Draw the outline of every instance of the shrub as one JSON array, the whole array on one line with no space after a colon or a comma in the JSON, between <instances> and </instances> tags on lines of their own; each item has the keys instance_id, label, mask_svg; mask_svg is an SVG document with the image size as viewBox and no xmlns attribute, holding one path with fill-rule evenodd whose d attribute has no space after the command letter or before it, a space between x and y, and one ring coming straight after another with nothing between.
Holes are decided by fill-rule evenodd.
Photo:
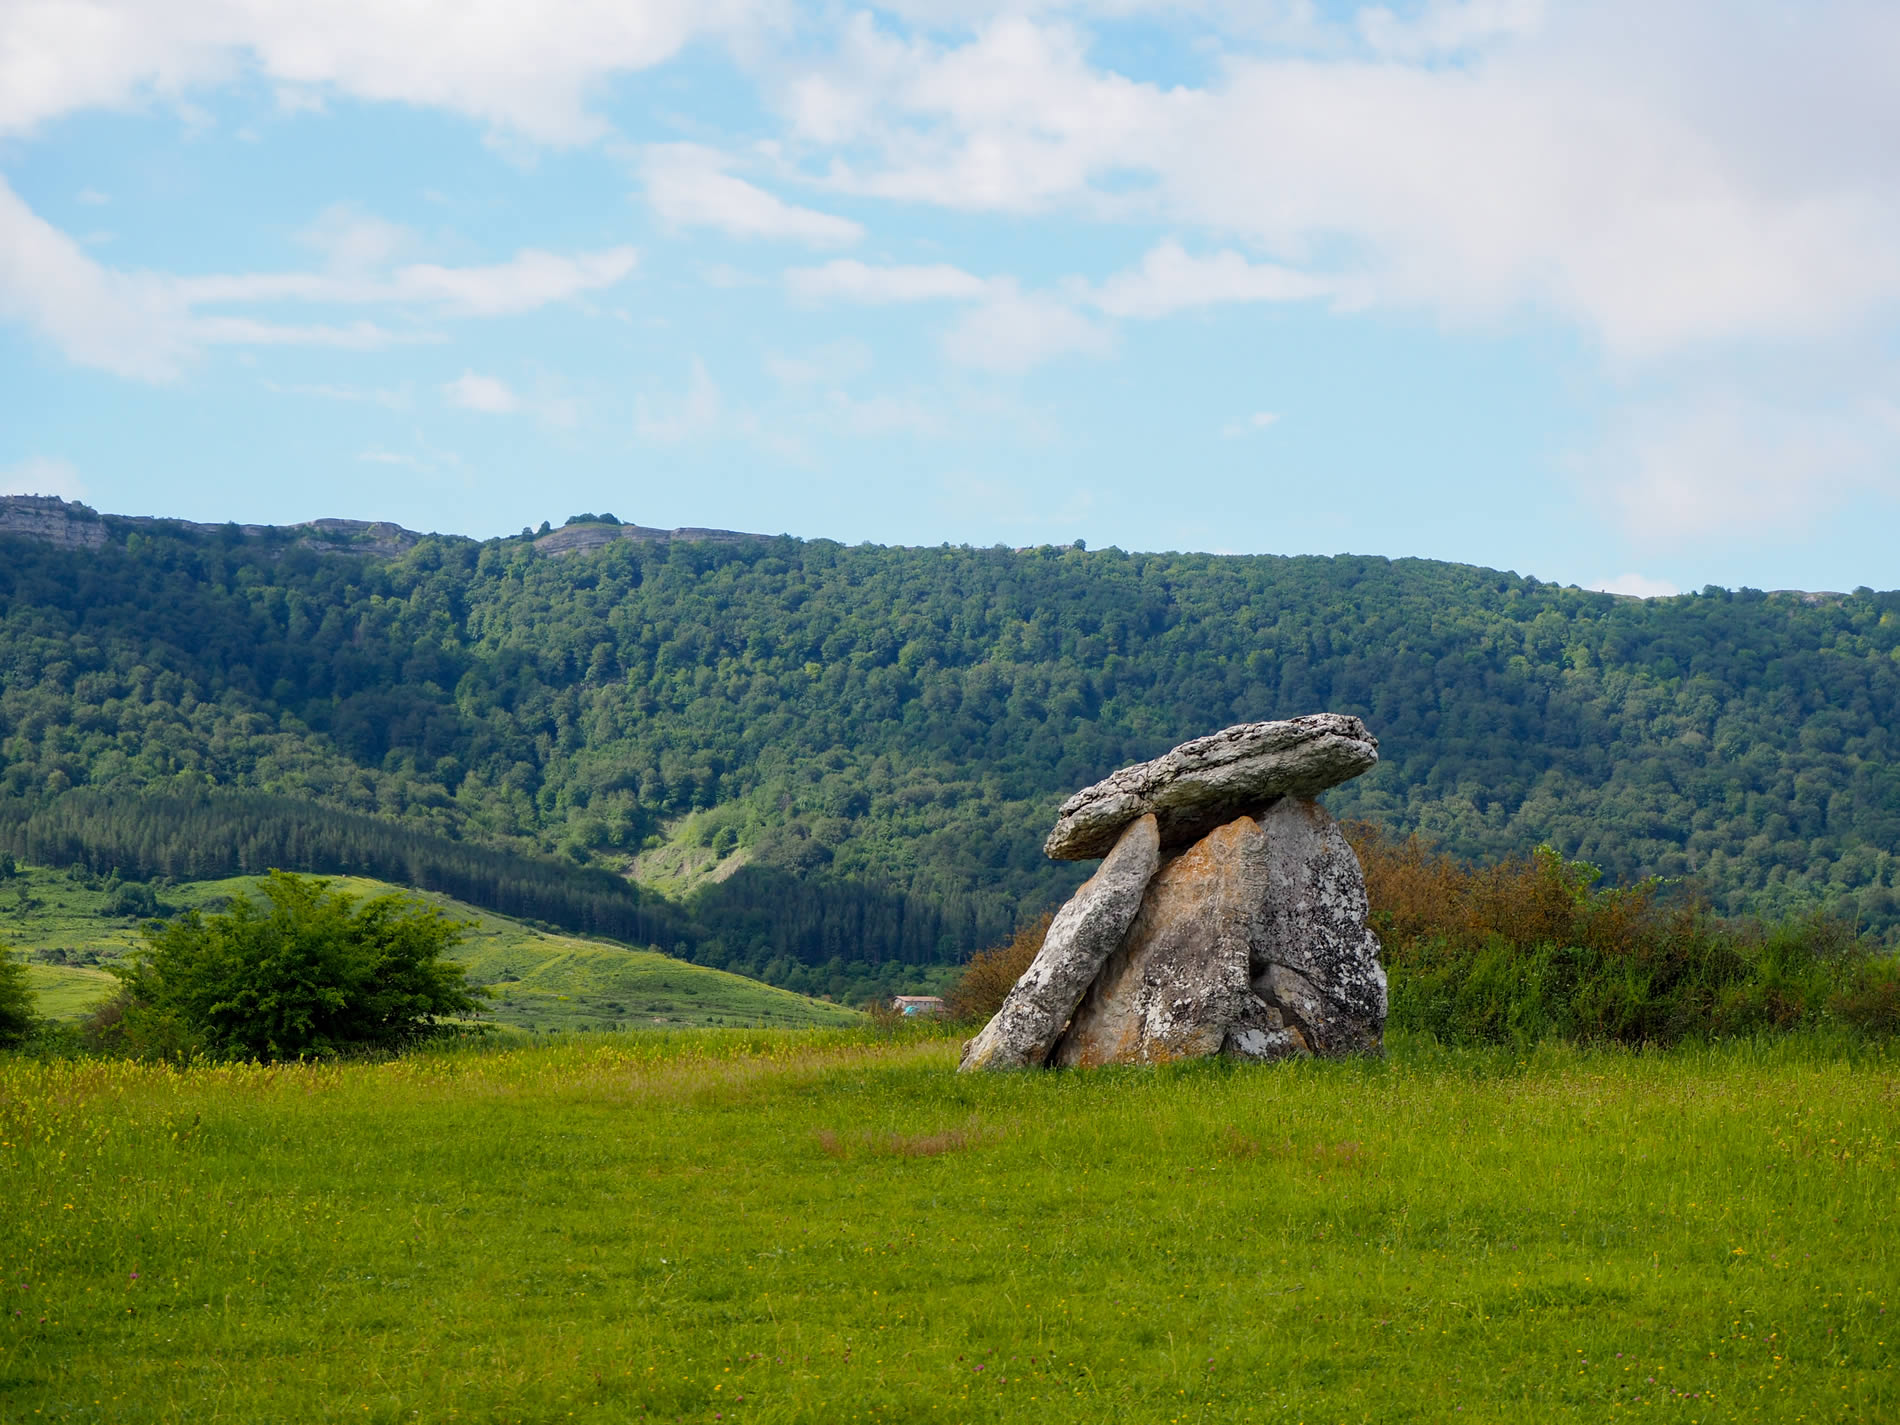
<instances>
[{"instance_id":1,"label":"shrub","mask_svg":"<svg viewBox=\"0 0 1900 1425\"><path fill-rule=\"evenodd\" d=\"M1016 982L1028 968L1040 950L1053 917L1052 911L1033 923L1018 929L1008 942L973 955L957 981L945 995L946 1008L954 1020L986 1020L995 1014Z\"/></svg>"},{"instance_id":2,"label":"shrub","mask_svg":"<svg viewBox=\"0 0 1900 1425\"><path fill-rule=\"evenodd\" d=\"M1776 924L1719 918L1693 896L1649 880L1632 888L1597 890L1597 868L1564 859L1548 849L1488 867L1466 866L1411 839L1401 844L1361 824L1348 829L1366 875L1372 928L1380 935L1390 976L1390 1025L1457 1043L1526 1043L1545 1037L1638 1046L1789 1029L1831 1019L1870 1034L1894 1033L1900 1018L1900 964L1847 923L1820 915Z\"/></svg>"},{"instance_id":3,"label":"shrub","mask_svg":"<svg viewBox=\"0 0 1900 1425\"><path fill-rule=\"evenodd\" d=\"M26 964L7 946L0 944L0 1048L13 1048L21 1046L33 1038L41 1023L35 1011L35 997L28 982Z\"/></svg>"},{"instance_id":4,"label":"shrub","mask_svg":"<svg viewBox=\"0 0 1900 1425\"><path fill-rule=\"evenodd\" d=\"M145 952L119 970L122 992L90 1021L89 1037L97 1046L143 1057L175 1057L199 1053L216 1058L277 1059L328 1055L347 1049L397 1049L439 1033L445 1020L481 1008L461 966L443 958L464 930L437 910L393 894L361 903L322 880L274 871L260 882L261 902L240 899L221 914L191 912L168 923L145 926Z\"/></svg>"}]
</instances>

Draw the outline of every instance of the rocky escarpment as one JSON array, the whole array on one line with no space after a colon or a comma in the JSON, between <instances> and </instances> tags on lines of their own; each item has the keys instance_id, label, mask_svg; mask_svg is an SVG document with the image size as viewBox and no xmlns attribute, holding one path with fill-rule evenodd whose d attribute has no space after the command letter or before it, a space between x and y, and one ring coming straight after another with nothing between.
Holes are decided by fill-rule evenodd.
<instances>
[{"instance_id":1,"label":"rocky escarpment","mask_svg":"<svg viewBox=\"0 0 1900 1425\"><path fill-rule=\"evenodd\" d=\"M621 541L652 542L700 542L726 544L749 542L765 539L770 536L728 530L690 527L666 530L629 524L588 523L567 526L534 538L535 547L544 554L561 555L589 552Z\"/></svg>"},{"instance_id":2,"label":"rocky escarpment","mask_svg":"<svg viewBox=\"0 0 1900 1425\"><path fill-rule=\"evenodd\" d=\"M234 535L247 539L263 539L280 535L290 535L289 543L321 552L393 557L414 548L425 536L392 523L326 518L283 527L248 524L216 524L146 516L104 515L83 504L48 495L0 496L0 535L14 535L65 548L99 548L117 534L172 531L203 535Z\"/></svg>"},{"instance_id":3,"label":"rocky escarpment","mask_svg":"<svg viewBox=\"0 0 1900 1425\"><path fill-rule=\"evenodd\" d=\"M263 540L277 537L287 545L321 552L391 558L405 554L428 536L390 522L323 518L283 527L248 524L211 524L178 519L102 514L83 504L51 496L0 496L0 536L13 535L64 548L93 549L124 533L170 531ZM687 527L666 530L627 524L588 523L568 526L530 539L536 549L549 556L583 553L625 540L643 542L701 542L730 544L763 540L769 536L727 530Z\"/></svg>"},{"instance_id":4,"label":"rocky escarpment","mask_svg":"<svg viewBox=\"0 0 1900 1425\"><path fill-rule=\"evenodd\" d=\"M964 1048L963 1070L1162 1062L1218 1054L1265 1061L1296 1055L1377 1052L1382 1046L1387 997L1377 938L1366 928L1367 904L1361 867L1338 827L1311 796L1374 765L1378 743L1357 718L1321 714L1282 722L1246 724L1183 744L1162 758L1123 770L1069 799L1045 850L1054 857L1077 860L1108 839L1111 849L1101 869L1056 916L1038 956L991 1022Z\"/></svg>"}]
</instances>

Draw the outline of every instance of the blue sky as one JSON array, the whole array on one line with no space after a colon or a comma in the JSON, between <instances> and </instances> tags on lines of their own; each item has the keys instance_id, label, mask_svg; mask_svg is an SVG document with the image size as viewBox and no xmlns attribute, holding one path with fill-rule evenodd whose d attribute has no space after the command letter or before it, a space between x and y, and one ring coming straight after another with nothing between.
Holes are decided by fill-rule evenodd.
<instances>
[{"instance_id":1,"label":"blue sky","mask_svg":"<svg viewBox=\"0 0 1900 1425\"><path fill-rule=\"evenodd\" d=\"M914 0L877 8L776 0L407 1L25 0L0 8L0 491L62 493L110 511L278 523L336 514L487 537L576 513L890 543L1041 544L1444 557L1636 593L1723 586L1900 586L1900 10L1888 3L1434 1L1388 7L1229 0Z\"/></svg>"}]
</instances>

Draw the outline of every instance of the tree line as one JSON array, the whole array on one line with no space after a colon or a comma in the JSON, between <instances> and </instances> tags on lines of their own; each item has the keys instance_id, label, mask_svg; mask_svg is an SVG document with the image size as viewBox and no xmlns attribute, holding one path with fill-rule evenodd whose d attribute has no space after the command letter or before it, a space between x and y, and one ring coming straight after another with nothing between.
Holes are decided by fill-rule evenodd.
<instances>
[{"instance_id":1,"label":"tree line","mask_svg":"<svg viewBox=\"0 0 1900 1425\"><path fill-rule=\"evenodd\" d=\"M0 794L24 816L52 813L70 796L257 797L389 825L454 846L617 874L646 846L685 838L746 865L675 909L693 927L675 942L743 969L956 959L1059 901L1080 872L1042 859L1039 842L1063 796L1111 770L1228 723L1330 709L1362 715L1382 740L1380 767L1327 797L1333 810L1486 862L1548 844L1621 880L1694 879L1721 913L1829 911L1877 928L1900 924L1900 595L1864 590L1826 597L1724 590L1646 601L1593 594L1491 570L1411 559L1241 557L1071 549L882 548L785 539L719 544L618 542L582 556L547 557L525 540L428 539L398 559L324 555L274 539L128 528L105 516L106 546L79 552L10 540L0 567Z\"/></svg>"}]
</instances>

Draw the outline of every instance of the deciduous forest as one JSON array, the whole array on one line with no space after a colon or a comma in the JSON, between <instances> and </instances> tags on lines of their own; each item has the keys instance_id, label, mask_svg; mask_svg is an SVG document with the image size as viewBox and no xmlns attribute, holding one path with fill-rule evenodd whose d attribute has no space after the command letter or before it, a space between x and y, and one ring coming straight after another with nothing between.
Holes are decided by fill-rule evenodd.
<instances>
[{"instance_id":1,"label":"deciduous forest","mask_svg":"<svg viewBox=\"0 0 1900 1425\"><path fill-rule=\"evenodd\" d=\"M1126 553L1120 550L845 547L828 541L636 542L555 558L529 540L430 538L392 559L311 551L286 531L209 533L102 518L105 544L87 549L0 538L0 851L142 879L264 869L351 870L409 881L566 928L619 935L806 990L860 963L950 964L1049 909L1083 873L1042 859L1039 844L1062 798L1111 770L1228 723L1328 709L1361 715L1382 741L1380 766L1327 796L1332 811L1476 860L1522 855L1541 843L1603 867L1609 880L1682 879L1726 913L1832 912L1884 931L1900 922L1900 594L1809 595L1720 590L1647 601L1583 592L1508 573L1421 560ZM659 897L623 879L638 854L671 846L693 852L703 871Z\"/></svg>"}]
</instances>

